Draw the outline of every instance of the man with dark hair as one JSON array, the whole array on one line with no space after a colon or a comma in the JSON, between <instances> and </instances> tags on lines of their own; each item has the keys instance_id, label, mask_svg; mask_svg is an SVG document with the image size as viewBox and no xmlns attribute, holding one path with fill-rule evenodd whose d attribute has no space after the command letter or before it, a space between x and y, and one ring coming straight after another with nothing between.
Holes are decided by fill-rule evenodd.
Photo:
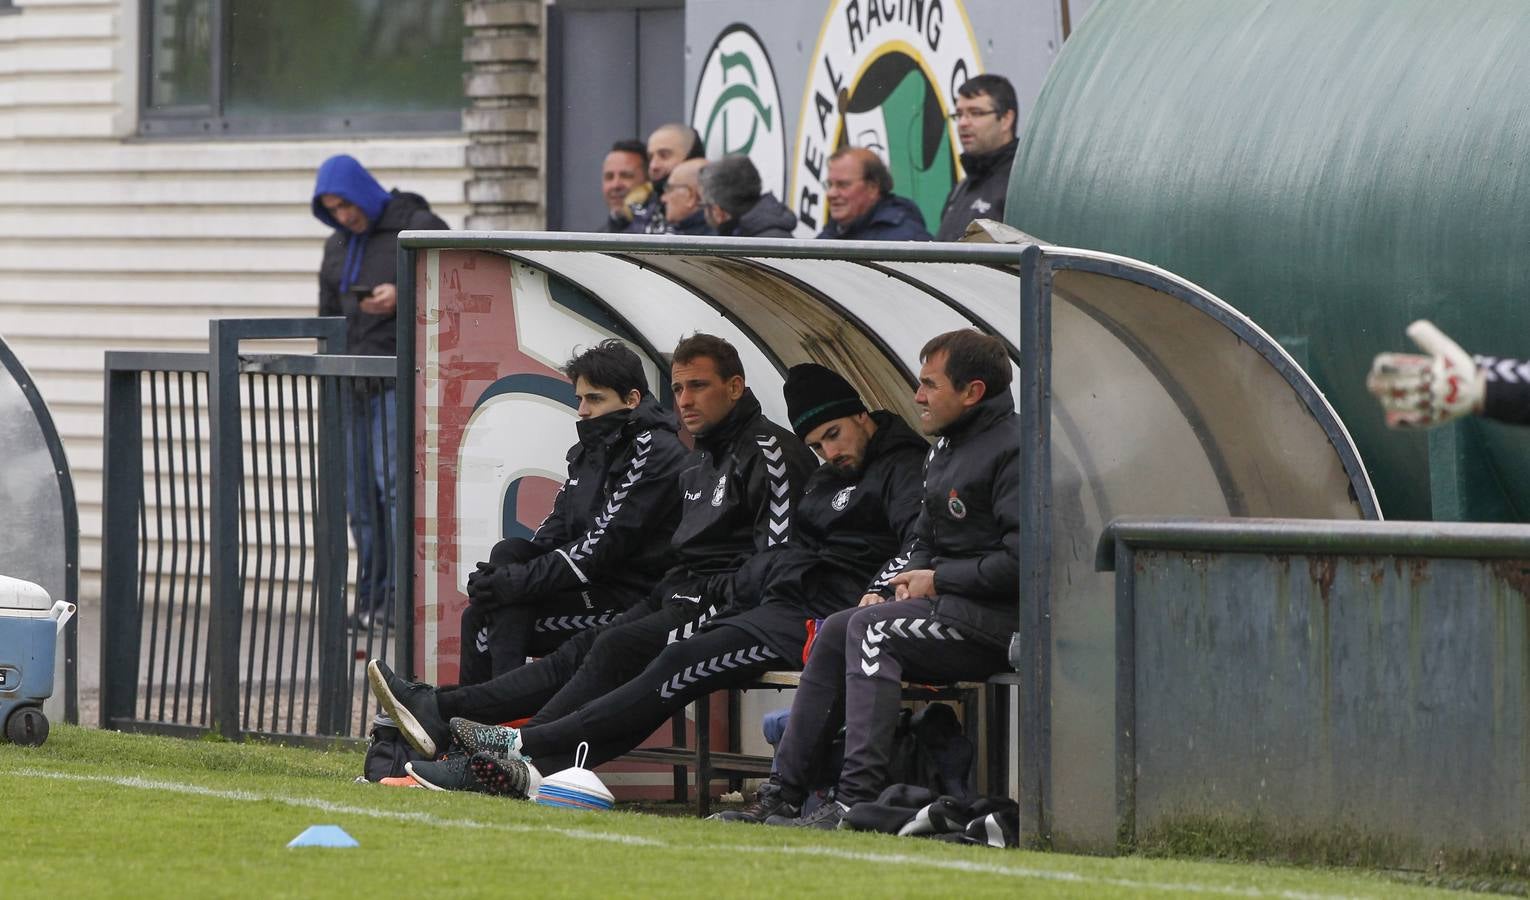
<instances>
[{"instance_id":1,"label":"man with dark hair","mask_svg":"<svg viewBox=\"0 0 1530 900\"><path fill-rule=\"evenodd\" d=\"M893 194L893 179L881 157L866 148L848 147L836 152L829 157L826 183L829 221L817 237L821 239L931 241L919 208L910 200Z\"/></svg>"},{"instance_id":2,"label":"man with dark hair","mask_svg":"<svg viewBox=\"0 0 1530 900\"><path fill-rule=\"evenodd\" d=\"M617 233L624 232L632 222L628 203L640 205L648 198L650 192L646 173L648 160L646 146L638 140L622 140L614 143L604 159L602 167L602 192L608 208L608 217L604 231Z\"/></svg>"},{"instance_id":3,"label":"man with dark hair","mask_svg":"<svg viewBox=\"0 0 1530 900\"><path fill-rule=\"evenodd\" d=\"M327 158L318 169L311 203L312 215L334 231L325 241L319 276L319 316L345 316L348 354L390 356L395 355L397 238L400 231L448 228L419 194L384 189L359 160L344 154ZM392 386L369 392L356 391L348 399L346 504L359 564L356 626L369 627L374 620L391 621L393 610L392 539L397 477L395 390Z\"/></svg>"},{"instance_id":4,"label":"man with dark hair","mask_svg":"<svg viewBox=\"0 0 1530 900\"><path fill-rule=\"evenodd\" d=\"M1011 368L1001 341L964 328L935 337L924 346L916 402L923 432L940 438L925 462L921 512L912 542L882 573L887 586L863 598L860 607L831 615L819 631L803 673L777 757L778 770L749 807L724 819L834 829L852 805L876 800L888 780L889 753L901 703L901 681L936 683L985 679L1008 668L1007 645L1019 622L1019 424L1010 392ZM844 764L838 775L835 797L805 817L798 817L809 787L825 780L829 749L842 721L845 727Z\"/></svg>"},{"instance_id":5,"label":"man with dark hair","mask_svg":"<svg viewBox=\"0 0 1530 900\"><path fill-rule=\"evenodd\" d=\"M708 222L723 236L775 238L790 238L797 222L796 215L771 193L762 193L761 179L755 166L746 155L734 155L708 163L702 171L700 178L702 198Z\"/></svg>"},{"instance_id":6,"label":"man with dark hair","mask_svg":"<svg viewBox=\"0 0 1530 900\"><path fill-rule=\"evenodd\" d=\"M647 147L650 194L640 202L629 202L631 223L626 230L630 233L663 234L666 225L663 195L670 174L678 164L687 159L705 158L705 146L696 130L682 123L669 123L659 127L649 137Z\"/></svg>"},{"instance_id":7,"label":"man with dark hair","mask_svg":"<svg viewBox=\"0 0 1530 900\"><path fill-rule=\"evenodd\" d=\"M545 654L576 632L607 622L643 599L668 569L668 534L679 520L680 500L676 479L688 452L679 441L673 417L650 394L640 358L620 340L608 339L571 358L564 369L578 400L578 443L568 451L568 475L548 514L530 540L514 538L501 541L468 581L469 606L462 618L462 684L476 684L523 665L528 656Z\"/></svg>"},{"instance_id":8,"label":"man with dark hair","mask_svg":"<svg viewBox=\"0 0 1530 900\"><path fill-rule=\"evenodd\" d=\"M573 754L580 742L589 742L588 767L612 760L636 746L677 709L714 691L746 684L767 670L798 670L807 634L806 623L851 606L866 593L882 586L875 575L911 536L920 507L920 471L929 445L895 415L884 411L868 412L853 387L835 372L809 362L791 368L784 392L793 429L826 463L813 472L792 516L792 540L753 557L732 577L728 606L691 638L671 642L643 672L620 687L556 721L520 729L452 723L462 744L486 749L472 764L488 774L480 779L490 786L521 781L499 773L526 767L529 782L573 764Z\"/></svg>"},{"instance_id":9,"label":"man with dark hair","mask_svg":"<svg viewBox=\"0 0 1530 900\"><path fill-rule=\"evenodd\" d=\"M672 388L683 425L697 444L679 477L682 512L670 541L674 565L646 599L604 627L580 632L546 657L480 685L445 690L404 681L376 660L369 664L369 680L380 701L415 748L432 757L451 740L450 718L496 723L534 714L533 726L557 720L638 675L672 638L691 635L726 605L733 574L754 555L791 539L791 510L813 465L813 454L789 432L766 419L747 385L737 352L726 340L698 333L681 341L672 355ZM428 788L469 787L475 784L465 755L414 766L413 777ZM500 788L501 793L529 794L525 781Z\"/></svg>"},{"instance_id":10,"label":"man with dark hair","mask_svg":"<svg viewBox=\"0 0 1530 900\"><path fill-rule=\"evenodd\" d=\"M961 160L966 177L953 188L945 204L936 240L957 241L964 235L967 225L975 218L1002 220L1011 166L1017 146L1016 131L1018 113L1013 85L1001 75L983 74L969 79L959 87L955 110L950 117L957 123L958 137L963 149Z\"/></svg>"}]
</instances>

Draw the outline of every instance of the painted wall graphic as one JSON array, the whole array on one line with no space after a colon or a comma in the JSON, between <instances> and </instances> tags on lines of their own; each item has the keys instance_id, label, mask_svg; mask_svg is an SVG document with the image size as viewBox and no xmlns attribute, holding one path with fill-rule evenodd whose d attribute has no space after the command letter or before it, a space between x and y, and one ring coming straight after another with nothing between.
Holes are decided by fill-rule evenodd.
<instances>
[{"instance_id":1,"label":"painted wall graphic","mask_svg":"<svg viewBox=\"0 0 1530 900\"><path fill-rule=\"evenodd\" d=\"M775 194L778 199L785 197L787 123L770 57L754 31L745 24L735 23L723 31L713 43L696 84L690 121L705 141L709 160L729 155L748 155L759 171L763 190Z\"/></svg>"},{"instance_id":2,"label":"painted wall graphic","mask_svg":"<svg viewBox=\"0 0 1530 900\"><path fill-rule=\"evenodd\" d=\"M960 176L960 146L949 118L957 87L982 70L976 42L960 0L884 3L877 0L837 0L825 15L799 117L790 201L799 216L798 236L810 236L825 227L827 157L847 145L870 148L879 154L892 172L895 192L916 202L932 232L937 226L946 197Z\"/></svg>"},{"instance_id":3,"label":"painted wall graphic","mask_svg":"<svg viewBox=\"0 0 1530 900\"><path fill-rule=\"evenodd\" d=\"M425 679L436 684L456 681L460 643L458 623L466 601L466 578L499 538L530 535L548 511L566 473L566 453L575 440L576 405L571 387L558 369L576 348L625 335L607 314L568 285L530 267L499 257L452 251L432 251L422 255L424 296L416 318L417 400L415 428L417 478L415 506L416 564L416 651ZM658 385L659 369L644 359L650 385Z\"/></svg>"}]
</instances>

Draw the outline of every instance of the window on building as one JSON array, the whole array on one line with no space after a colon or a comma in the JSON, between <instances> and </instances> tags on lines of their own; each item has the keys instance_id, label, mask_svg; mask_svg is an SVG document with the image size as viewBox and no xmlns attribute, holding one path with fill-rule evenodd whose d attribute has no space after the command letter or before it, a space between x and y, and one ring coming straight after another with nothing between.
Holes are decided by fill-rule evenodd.
<instances>
[{"instance_id":1,"label":"window on building","mask_svg":"<svg viewBox=\"0 0 1530 900\"><path fill-rule=\"evenodd\" d=\"M352 133L382 134L411 131L457 131L463 102L463 0L323 0L149 0L143 4L144 70L140 132L147 135L225 134L230 135Z\"/></svg>"}]
</instances>

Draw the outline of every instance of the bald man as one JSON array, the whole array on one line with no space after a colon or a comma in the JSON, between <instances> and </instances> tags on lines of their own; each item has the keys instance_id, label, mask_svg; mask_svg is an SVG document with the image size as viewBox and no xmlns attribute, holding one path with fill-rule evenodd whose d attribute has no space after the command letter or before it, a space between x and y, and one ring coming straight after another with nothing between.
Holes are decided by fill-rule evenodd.
<instances>
[{"instance_id":1,"label":"bald man","mask_svg":"<svg viewBox=\"0 0 1530 900\"><path fill-rule=\"evenodd\" d=\"M631 205L632 223L626 230L630 233L666 234L667 224L664 214L664 192L673 169L682 161L704 157L705 149L698 133L690 126L680 123L669 123L659 127L650 135L647 143L649 180L652 186L652 193L641 202Z\"/></svg>"},{"instance_id":2,"label":"bald man","mask_svg":"<svg viewBox=\"0 0 1530 900\"><path fill-rule=\"evenodd\" d=\"M715 231L707 222L700 187L700 173L706 165L706 159L688 159L675 166L669 175L662 197L664 207L665 233L688 235L715 235Z\"/></svg>"}]
</instances>

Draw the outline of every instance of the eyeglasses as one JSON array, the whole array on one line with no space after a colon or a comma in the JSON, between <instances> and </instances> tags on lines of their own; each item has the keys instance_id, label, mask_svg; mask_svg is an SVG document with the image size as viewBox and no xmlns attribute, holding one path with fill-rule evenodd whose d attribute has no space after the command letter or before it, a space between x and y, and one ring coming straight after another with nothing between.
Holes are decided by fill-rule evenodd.
<instances>
[{"instance_id":1,"label":"eyeglasses","mask_svg":"<svg viewBox=\"0 0 1530 900\"><path fill-rule=\"evenodd\" d=\"M866 180L865 178L857 178L859 179L841 180L830 180L825 182L826 187L830 189L835 189L843 191L848 190L858 184Z\"/></svg>"},{"instance_id":2,"label":"eyeglasses","mask_svg":"<svg viewBox=\"0 0 1530 900\"><path fill-rule=\"evenodd\" d=\"M957 122L963 119L976 119L997 114L997 109L991 109L981 110L977 109L969 110L958 110L948 115L948 119L953 122Z\"/></svg>"},{"instance_id":3,"label":"eyeglasses","mask_svg":"<svg viewBox=\"0 0 1530 900\"><path fill-rule=\"evenodd\" d=\"M664 189L661 193L666 194L683 190L687 190L695 193L696 189L689 185L681 184L667 183Z\"/></svg>"}]
</instances>

